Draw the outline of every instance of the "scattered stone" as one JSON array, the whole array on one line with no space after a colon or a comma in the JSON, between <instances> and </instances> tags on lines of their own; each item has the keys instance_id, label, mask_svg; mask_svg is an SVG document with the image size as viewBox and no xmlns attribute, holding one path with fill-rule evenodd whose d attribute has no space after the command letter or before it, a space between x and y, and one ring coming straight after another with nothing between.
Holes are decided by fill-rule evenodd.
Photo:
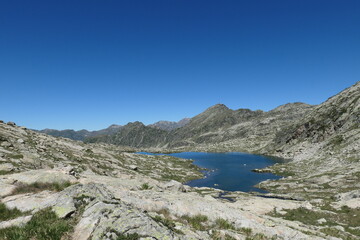
<instances>
[{"instance_id":1,"label":"scattered stone","mask_svg":"<svg viewBox=\"0 0 360 240\"><path fill-rule=\"evenodd\" d=\"M10 142L6 141L2 142L0 146L7 148L9 148L13 146Z\"/></svg>"},{"instance_id":2,"label":"scattered stone","mask_svg":"<svg viewBox=\"0 0 360 240\"><path fill-rule=\"evenodd\" d=\"M276 226L274 222L268 219L266 221L265 219L264 225L268 227L275 227Z\"/></svg>"},{"instance_id":3,"label":"scattered stone","mask_svg":"<svg viewBox=\"0 0 360 240\"><path fill-rule=\"evenodd\" d=\"M22 139L18 139L17 142L21 144L23 144L25 141Z\"/></svg>"},{"instance_id":4,"label":"scattered stone","mask_svg":"<svg viewBox=\"0 0 360 240\"><path fill-rule=\"evenodd\" d=\"M324 218L320 218L322 219L319 219L318 218L317 223L322 224L326 223L328 221Z\"/></svg>"},{"instance_id":5,"label":"scattered stone","mask_svg":"<svg viewBox=\"0 0 360 240\"><path fill-rule=\"evenodd\" d=\"M339 194L338 193L335 197L337 201L345 201L357 198L360 198L360 190L355 190L345 193Z\"/></svg>"},{"instance_id":6,"label":"scattered stone","mask_svg":"<svg viewBox=\"0 0 360 240\"><path fill-rule=\"evenodd\" d=\"M3 163L5 164L0 164L0 171L10 172L14 170L16 168L10 163Z\"/></svg>"},{"instance_id":7,"label":"scattered stone","mask_svg":"<svg viewBox=\"0 0 360 240\"><path fill-rule=\"evenodd\" d=\"M177 181L173 180L170 181L164 184L164 188L168 190L183 192L186 192L186 190L183 184Z\"/></svg>"},{"instance_id":8,"label":"scattered stone","mask_svg":"<svg viewBox=\"0 0 360 240\"><path fill-rule=\"evenodd\" d=\"M308 210L312 210L313 208L312 204L309 202L307 201L305 202L300 206Z\"/></svg>"},{"instance_id":9,"label":"scattered stone","mask_svg":"<svg viewBox=\"0 0 360 240\"><path fill-rule=\"evenodd\" d=\"M134 165L129 165L129 167L128 165L129 169L136 171L138 170L138 166Z\"/></svg>"},{"instance_id":10,"label":"scattered stone","mask_svg":"<svg viewBox=\"0 0 360 240\"><path fill-rule=\"evenodd\" d=\"M345 231L344 227L338 225L336 226L332 226L331 228L344 232Z\"/></svg>"},{"instance_id":11,"label":"scattered stone","mask_svg":"<svg viewBox=\"0 0 360 240\"><path fill-rule=\"evenodd\" d=\"M60 218L65 218L69 216L75 212L76 210L76 209L73 202L69 203L67 203L63 205L57 206L55 206L52 208L56 215Z\"/></svg>"},{"instance_id":12,"label":"scattered stone","mask_svg":"<svg viewBox=\"0 0 360 240\"><path fill-rule=\"evenodd\" d=\"M13 122L9 121L8 123L7 121L7 125L12 126L13 126L13 127L17 125Z\"/></svg>"}]
</instances>

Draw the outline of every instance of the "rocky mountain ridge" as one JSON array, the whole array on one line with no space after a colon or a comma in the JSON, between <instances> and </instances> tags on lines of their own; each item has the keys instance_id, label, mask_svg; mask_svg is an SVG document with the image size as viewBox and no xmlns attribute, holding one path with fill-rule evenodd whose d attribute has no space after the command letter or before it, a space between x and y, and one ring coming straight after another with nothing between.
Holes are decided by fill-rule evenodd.
<instances>
[{"instance_id":1,"label":"rocky mountain ridge","mask_svg":"<svg viewBox=\"0 0 360 240\"><path fill-rule=\"evenodd\" d=\"M34 130L36 131L50 135L56 137L61 137L68 138L74 140L84 141L87 138L98 137L96 136L112 135L116 133L123 127L122 125L112 124L107 128L95 131L91 131L84 129L76 131L77 130L70 129L60 130L52 129ZM185 126L190 120L190 118L184 118L177 122L171 121L159 121L152 124L146 125L149 127L169 131Z\"/></svg>"},{"instance_id":2,"label":"rocky mountain ridge","mask_svg":"<svg viewBox=\"0 0 360 240\"><path fill-rule=\"evenodd\" d=\"M111 135L116 133L122 126L116 124L112 124L107 128L95 131L89 131L84 129L77 131L71 129L59 130L52 129L34 130L36 131L50 135L55 137L59 137L70 138L68 139L83 141L85 138L90 137L105 135Z\"/></svg>"},{"instance_id":3,"label":"rocky mountain ridge","mask_svg":"<svg viewBox=\"0 0 360 240\"><path fill-rule=\"evenodd\" d=\"M27 239L32 238L53 239L175 239L334 239L321 231L322 227L312 227L271 215L270 212L283 213L304 207L311 209L315 207L314 203L299 201L259 197L240 192L232 192L231 201L219 197L223 191L210 188L192 188L180 183L190 179L201 177L200 169L193 165L192 161L168 156L150 156L130 153L134 149L102 144L88 144L63 138L57 138L29 130L24 127L19 127L12 123L0 123L0 211L5 211L0 216L0 239ZM142 127L138 122L134 127Z\"/></svg>"},{"instance_id":4,"label":"rocky mountain ridge","mask_svg":"<svg viewBox=\"0 0 360 240\"><path fill-rule=\"evenodd\" d=\"M123 145L141 148L192 148L204 144L206 145L217 144L233 139L237 140L241 139L245 140L252 136L260 137L262 135L266 135L268 139L264 139L266 143L275 137L276 133L280 128L290 124L295 120L314 107L303 103L290 103L268 112L264 112L260 110L254 111L247 109L232 110L222 104L214 105L198 115L190 119L187 124L182 127L169 131L158 129L160 131L155 131L148 126L142 125L142 127L134 128L131 122L113 135L109 136L92 137L85 139L85 142L104 142L119 145ZM131 142L126 140L128 136L136 140ZM237 149L238 151L243 149Z\"/></svg>"},{"instance_id":5,"label":"rocky mountain ridge","mask_svg":"<svg viewBox=\"0 0 360 240\"><path fill-rule=\"evenodd\" d=\"M215 105L192 119L184 127L169 131L149 127L139 122L131 123L123 127L111 137L104 135L101 142L97 136L94 143L85 143L64 138L50 136L29 130L10 122L6 124L0 120L0 239L149 239L305 239L360 239L360 207L360 81L318 106L311 106L301 103L286 104L268 112L254 111L246 109L232 110L223 105ZM260 153L292 159L286 163L274 165L258 172L271 172L285 176L281 179L261 182L257 186L270 192L261 196L240 192L227 193L213 188L192 188L181 183L203 176L200 169L193 165L192 161L163 155L150 156L132 153L142 148L157 151L242 151ZM124 146L102 143L111 140Z\"/></svg>"},{"instance_id":6,"label":"rocky mountain ridge","mask_svg":"<svg viewBox=\"0 0 360 240\"><path fill-rule=\"evenodd\" d=\"M152 127L164 130L170 131L175 129L180 128L184 126L189 123L190 119L191 118L184 118L177 122L171 121L159 121L153 124L147 125L150 127Z\"/></svg>"}]
</instances>

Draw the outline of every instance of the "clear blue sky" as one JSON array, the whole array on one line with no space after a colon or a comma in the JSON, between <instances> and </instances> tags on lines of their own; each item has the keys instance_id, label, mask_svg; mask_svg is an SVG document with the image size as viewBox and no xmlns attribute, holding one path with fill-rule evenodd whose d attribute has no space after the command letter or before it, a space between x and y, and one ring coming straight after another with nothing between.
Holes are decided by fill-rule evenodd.
<instances>
[{"instance_id":1,"label":"clear blue sky","mask_svg":"<svg viewBox=\"0 0 360 240\"><path fill-rule=\"evenodd\" d=\"M347 87L360 80L360 0L337 1L327 0L276 1L204 0L96 0L67 0L55 1L1 0L0 5L0 120L13 121L31 128L80 129L102 129L113 123L122 124L138 120L147 124L160 120L179 120L184 117L192 117L214 104L223 103L233 109L244 108L268 110L285 103L299 101L317 105Z\"/></svg>"}]
</instances>

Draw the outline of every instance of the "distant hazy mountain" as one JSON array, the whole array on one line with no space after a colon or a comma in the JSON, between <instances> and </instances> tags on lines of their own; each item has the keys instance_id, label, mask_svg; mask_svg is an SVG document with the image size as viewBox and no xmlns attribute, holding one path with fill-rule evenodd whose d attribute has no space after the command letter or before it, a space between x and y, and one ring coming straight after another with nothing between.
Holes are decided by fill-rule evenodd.
<instances>
[{"instance_id":1,"label":"distant hazy mountain","mask_svg":"<svg viewBox=\"0 0 360 240\"><path fill-rule=\"evenodd\" d=\"M359 111L360 83L358 83L317 106L314 106L299 102L285 104L267 112L259 110L242 109L232 110L222 104L214 105L191 119L184 119L178 122L161 121L147 126L139 122L130 123L122 127L117 127L105 130L97 131L91 134L85 130L79 131L66 130L61 132L61 136L92 142L103 142L141 148L175 148L187 150L238 151L242 151L278 155L291 158L294 151L302 152L310 141L309 149L312 143L322 143L330 145L347 142L347 138L354 130L359 128ZM54 131L48 134L55 135L60 132ZM349 142L349 147L354 143L353 139Z\"/></svg>"},{"instance_id":2,"label":"distant hazy mountain","mask_svg":"<svg viewBox=\"0 0 360 240\"><path fill-rule=\"evenodd\" d=\"M152 127L164 130L169 131L182 127L189 123L190 119L191 118L185 118L177 122L169 121L159 121L153 124L147 125L150 127Z\"/></svg>"},{"instance_id":3,"label":"distant hazy mountain","mask_svg":"<svg viewBox=\"0 0 360 240\"><path fill-rule=\"evenodd\" d=\"M70 139L83 141L84 139L88 137L92 137L102 135L111 135L117 132L117 131L123 126L114 124L108 127L108 128L96 131L89 131L84 129L82 130L77 131L70 129L63 130L47 129L39 130L38 132L44 133L52 136L59 137L69 138Z\"/></svg>"},{"instance_id":4,"label":"distant hazy mountain","mask_svg":"<svg viewBox=\"0 0 360 240\"><path fill-rule=\"evenodd\" d=\"M185 121L186 124L181 127L170 130L164 126L175 125L162 122L156 126L152 125L146 126L139 122L128 124L115 134L111 136L96 136L84 139L87 142L102 142L135 147L175 147L198 146L202 144L219 144L232 139L244 139L250 137L259 139L258 142L263 141L267 143L275 138L277 132L281 127L286 126L301 116L313 107L303 103L293 103L281 106L269 112L264 112L260 110L254 111L247 109L232 110L222 104L214 105L198 115ZM267 134L265 139L260 137ZM158 126L162 126L162 129Z\"/></svg>"}]
</instances>

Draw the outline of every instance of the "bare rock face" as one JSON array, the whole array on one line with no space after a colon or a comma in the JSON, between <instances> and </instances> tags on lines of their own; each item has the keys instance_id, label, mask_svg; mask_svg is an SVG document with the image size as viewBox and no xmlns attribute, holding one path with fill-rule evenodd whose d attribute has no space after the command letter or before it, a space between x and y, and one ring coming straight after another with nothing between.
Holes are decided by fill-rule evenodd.
<instances>
[{"instance_id":1,"label":"bare rock face","mask_svg":"<svg viewBox=\"0 0 360 240\"><path fill-rule=\"evenodd\" d=\"M139 235L143 237L149 237L157 239L175 239L175 234L165 227L156 222L147 215L135 209L129 207L122 203L107 203L95 200L88 205L85 210L80 221L76 227L73 237L74 239L85 240L90 239L97 240L103 239L108 233L112 233L116 234L116 232L131 234L137 233Z\"/></svg>"},{"instance_id":2,"label":"bare rock face","mask_svg":"<svg viewBox=\"0 0 360 240\"><path fill-rule=\"evenodd\" d=\"M13 126L15 126L17 125L13 122L7 122L7 125L15 127Z\"/></svg>"},{"instance_id":3,"label":"bare rock face","mask_svg":"<svg viewBox=\"0 0 360 240\"><path fill-rule=\"evenodd\" d=\"M73 183L77 182L77 179L75 177L68 174L65 174L59 171L55 170L33 170L25 172L19 173L18 173L6 176L0 177L0 181L3 177L3 179L7 179L9 181L19 182L24 184L43 183L64 183L68 182Z\"/></svg>"},{"instance_id":4,"label":"bare rock face","mask_svg":"<svg viewBox=\"0 0 360 240\"><path fill-rule=\"evenodd\" d=\"M0 222L0 229L2 229L12 227L19 227L23 226L28 222L31 220L32 216L23 216L21 217L20 217L6 221L2 222Z\"/></svg>"},{"instance_id":5,"label":"bare rock face","mask_svg":"<svg viewBox=\"0 0 360 240\"><path fill-rule=\"evenodd\" d=\"M173 180L170 181L165 184L164 183L164 188L168 190L170 190L182 192L186 192L186 190L184 186L184 185L177 181Z\"/></svg>"},{"instance_id":6,"label":"bare rock face","mask_svg":"<svg viewBox=\"0 0 360 240\"><path fill-rule=\"evenodd\" d=\"M16 168L12 165L14 164L8 163L3 163L5 164L0 164L0 171L10 172L14 170Z\"/></svg>"}]
</instances>

